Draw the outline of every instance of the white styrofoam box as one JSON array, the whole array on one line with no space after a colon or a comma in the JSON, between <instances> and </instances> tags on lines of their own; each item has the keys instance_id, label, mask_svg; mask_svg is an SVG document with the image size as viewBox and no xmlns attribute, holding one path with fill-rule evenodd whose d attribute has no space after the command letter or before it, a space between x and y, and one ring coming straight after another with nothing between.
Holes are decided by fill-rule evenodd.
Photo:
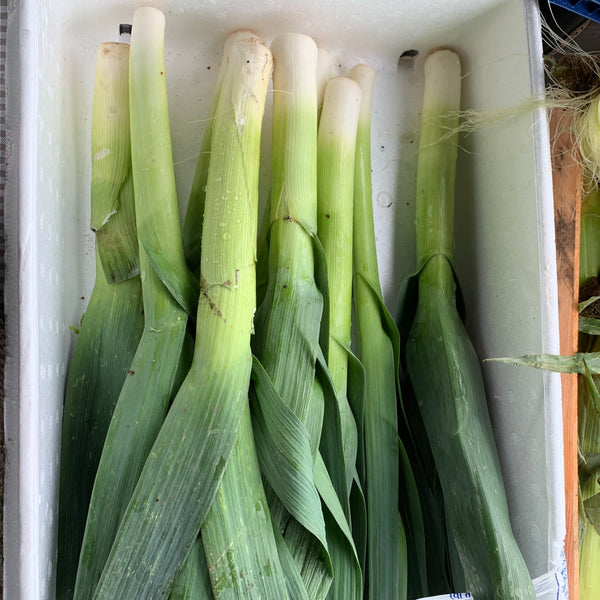
<instances>
[{"instance_id":1,"label":"white styrofoam box","mask_svg":"<svg viewBox=\"0 0 600 600\"><path fill-rule=\"evenodd\" d=\"M40 600L53 597L59 435L65 378L75 338L69 327L79 322L93 283L93 239L89 228L90 120L96 51L100 42L118 39L118 24L130 22L138 2L131 0L60 1L29 0L11 5L10 28L14 81L18 83L18 106L8 126L19 135L18 155L12 159L7 203L8 355L6 418L8 436L5 529L5 597ZM534 0L287 0L255 0L166 0L147 2L166 12L166 55L175 166L182 208L186 202L225 35L238 28L252 28L268 42L277 31L305 31L334 53L336 72L342 74L360 60L378 68L373 111L373 187L378 247L385 299L394 313L400 281L414 269L414 198L423 59L431 49L444 45L456 49L462 58L464 75L463 107L489 111L518 105L544 89L538 9ZM457 178L456 211L457 263L466 298L469 328L481 358L558 351L556 276L548 126L543 112L517 111L516 115L481 128L462 139ZM515 534L533 576L558 579L563 567L564 507L560 381L557 375L485 362L483 367ZM265 165L263 192L268 189L269 116L264 127ZM398 59L407 49L420 52L414 60Z\"/></svg>"}]
</instances>

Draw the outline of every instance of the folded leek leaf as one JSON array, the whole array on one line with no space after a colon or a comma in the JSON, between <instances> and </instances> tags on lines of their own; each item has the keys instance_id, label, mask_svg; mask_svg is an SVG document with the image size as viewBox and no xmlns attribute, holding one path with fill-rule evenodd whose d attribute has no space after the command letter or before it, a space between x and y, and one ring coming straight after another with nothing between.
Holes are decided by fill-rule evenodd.
<instances>
[{"instance_id":1,"label":"folded leek leaf","mask_svg":"<svg viewBox=\"0 0 600 600\"><path fill-rule=\"evenodd\" d=\"M576 373L584 375L588 372L593 375L600 374L600 352L591 352L587 353L578 353L571 355L533 354L512 357L490 358L485 360L489 362L495 362L545 370L553 372L573 374Z\"/></svg>"}]
</instances>

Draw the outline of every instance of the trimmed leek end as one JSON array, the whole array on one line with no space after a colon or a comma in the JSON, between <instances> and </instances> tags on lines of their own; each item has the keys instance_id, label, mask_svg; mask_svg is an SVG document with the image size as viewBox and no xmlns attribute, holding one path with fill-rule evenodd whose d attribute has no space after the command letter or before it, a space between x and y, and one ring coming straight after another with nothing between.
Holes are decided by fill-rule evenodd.
<instances>
[{"instance_id":1,"label":"trimmed leek end","mask_svg":"<svg viewBox=\"0 0 600 600\"><path fill-rule=\"evenodd\" d=\"M271 49L275 61L273 74L274 86L274 93L278 98L278 103L282 110L289 110L298 105L302 106L308 104L309 108L314 107L316 103L317 85L316 75L317 71L318 49L313 39L307 35L296 33L285 33L275 37L271 45ZM301 57L298 63L292 66L291 62L296 57Z\"/></svg>"},{"instance_id":2,"label":"trimmed leek end","mask_svg":"<svg viewBox=\"0 0 600 600\"><path fill-rule=\"evenodd\" d=\"M369 123L369 129L370 127L373 89L376 76L376 70L368 64L357 64L351 70L349 77L358 83L362 92L360 113L358 117L363 124Z\"/></svg>"},{"instance_id":3,"label":"trimmed leek end","mask_svg":"<svg viewBox=\"0 0 600 600\"><path fill-rule=\"evenodd\" d=\"M341 150L345 153L340 158L345 159L354 152L358 119L360 113L361 97L360 86L350 78L344 77L336 77L328 81L325 89L323 101L323 108L319 132L319 143L331 143L343 146ZM347 168L347 162L343 165Z\"/></svg>"},{"instance_id":4,"label":"trimmed leek end","mask_svg":"<svg viewBox=\"0 0 600 600\"><path fill-rule=\"evenodd\" d=\"M92 117L91 151L92 157L91 200L91 228L95 233L97 247L107 281L113 283L128 279L139 274L138 244L133 205L133 192L131 184L131 147L129 125L129 93L128 82L129 60L129 44L111 43L102 43L98 51L95 78Z\"/></svg>"}]
</instances>

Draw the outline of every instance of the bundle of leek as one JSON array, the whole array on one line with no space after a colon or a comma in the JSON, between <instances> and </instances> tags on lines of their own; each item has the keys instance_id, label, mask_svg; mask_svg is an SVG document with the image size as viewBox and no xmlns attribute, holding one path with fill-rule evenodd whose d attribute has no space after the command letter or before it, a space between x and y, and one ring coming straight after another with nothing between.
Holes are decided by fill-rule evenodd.
<instances>
[{"instance_id":1,"label":"bundle of leek","mask_svg":"<svg viewBox=\"0 0 600 600\"><path fill-rule=\"evenodd\" d=\"M454 187L457 147L457 118L460 101L460 64L457 55L447 49L432 52L425 62L425 83L417 178L417 208L416 233L418 272L404 288L412 291L403 298L402 317L408 321L402 327L409 331L404 350L407 370L435 461L435 466L441 484L448 539L449 561L454 589L468 590L475 598L525 600L535 598L531 579L512 533L502 478L488 412L479 362L457 310L453 231Z\"/></svg>"},{"instance_id":2,"label":"bundle of leek","mask_svg":"<svg viewBox=\"0 0 600 600\"><path fill-rule=\"evenodd\" d=\"M165 596L202 527L202 539L214 596L225 597L250 593L251 597L286 598L287 592L275 545L274 534L254 456L248 399L251 364L250 341L255 301L255 259L259 153L262 116L272 63L270 52L256 36L249 35L236 42L229 55L213 124L203 227L197 327L193 361L151 449L122 520L96 592L96 598L155 598ZM163 39L164 15L153 8L142 8L134 14L132 45L137 31L140 41ZM189 277L179 279L176 274L164 283L186 310L191 299ZM149 78L165 75L150 51L140 56L140 76L145 69ZM146 225L159 234L160 226L148 214ZM159 252L154 268L161 274L162 256ZM151 261L150 248L143 244Z\"/></svg>"},{"instance_id":3,"label":"bundle of leek","mask_svg":"<svg viewBox=\"0 0 600 600\"><path fill-rule=\"evenodd\" d=\"M272 490L269 506L293 559L287 570L296 565L306 598L326 598L331 583L332 573L320 500L313 478L314 462L320 440L325 402L315 377L323 299L314 277L313 237L316 229L317 189L316 147L317 139L317 46L309 36L291 33L277 36L271 46L274 60L273 85L273 147L272 186L269 213L268 282L264 297L258 310L253 348L265 371L255 370L257 396L253 406L253 418L262 470ZM277 416L285 415L286 423L277 424ZM274 393L265 396L265 390L271 383ZM282 447L282 443L292 441L294 446ZM273 437L278 429L286 434ZM287 458L273 461L275 456Z\"/></svg>"},{"instance_id":4,"label":"bundle of leek","mask_svg":"<svg viewBox=\"0 0 600 600\"><path fill-rule=\"evenodd\" d=\"M422 545L423 525L411 472L398 433L400 339L382 300L375 249L370 176L370 108L374 71L364 65L325 84L318 67L328 59L306 35L286 34L274 38L273 190L267 214L264 294L255 322L258 176L262 119L272 66L271 52L252 32L236 32L227 40L183 229L181 233L171 150L164 58L164 14L147 6L134 13L131 51L118 45L120 60L115 83L107 86L102 65L113 53L100 49L97 89L109 89L123 119L111 121L114 128L94 129L93 225L98 239L97 281L76 350L65 413L59 561L59 598L71 597L78 557L76 598L164 598L347 600L398 598L428 593ZM455 54L443 50L428 58L418 178L418 282L418 297L406 296L402 313L407 319L403 353L444 496L439 521L446 520L453 585L483 598L530 599L534 591L512 534L477 361L457 311L452 233L453 187L456 152L455 122L450 115L458 109L460 68ZM83 493L72 494L68 475L81 470L69 445L79 440L93 413L103 414L94 444ZM118 360L109 364L106 383L80 365L89 335L119 339L119 352L105 344ZM76 416L73 406L83 384L110 402ZM75 543L62 544L75 497L80 515ZM361 363L351 350L352 292L355 300ZM188 316L197 322L192 360L186 360L185 341ZM95 315L96 296L101 296L109 315L99 328ZM142 335L139 271L142 276L144 327ZM107 102L95 111L95 123L108 109ZM471 496L473 509L464 510L463 494ZM411 498L400 499L399 489L408 489Z\"/></svg>"},{"instance_id":5,"label":"bundle of leek","mask_svg":"<svg viewBox=\"0 0 600 600\"><path fill-rule=\"evenodd\" d=\"M164 419L173 391L178 389L189 361L182 352L188 316L158 277L141 243L139 250L144 313L144 330L113 413L95 480L78 567L75 598L92 598L115 537L118 526L151 446ZM158 179L165 179L155 167L157 153L147 137L159 142L162 131L155 126L155 116L166 103L166 85L163 78L159 78L153 94L140 100L140 75L137 70L140 54L149 55L148 48L142 46L136 34L130 50L137 77L128 87L128 64L122 65L126 76L122 82L126 102L131 104L131 131L134 187L137 204L136 219L141 222L142 215L153 214L166 230L172 231L175 237L170 240L174 248L181 245L177 201L173 185L170 190L160 187ZM142 241L147 231L141 226L138 230ZM136 24L141 32L145 24L138 18ZM159 147L169 149L168 140ZM163 164L169 164L163 156Z\"/></svg>"}]
</instances>

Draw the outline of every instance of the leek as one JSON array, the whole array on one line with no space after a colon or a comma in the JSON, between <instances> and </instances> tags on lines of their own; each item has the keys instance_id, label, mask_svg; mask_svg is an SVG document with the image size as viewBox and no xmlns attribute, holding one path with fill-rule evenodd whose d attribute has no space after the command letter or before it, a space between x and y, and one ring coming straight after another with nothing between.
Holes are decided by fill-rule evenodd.
<instances>
[{"instance_id":1,"label":"leek","mask_svg":"<svg viewBox=\"0 0 600 600\"><path fill-rule=\"evenodd\" d=\"M219 273L221 257L226 255L219 246L235 255L238 248L237 232L245 226L247 237L246 256L249 287L245 290L255 292L256 281L254 263L256 253L259 151L262 115L272 64L271 54L256 36L247 32L243 37L236 37L231 45L213 129L212 154L207 192L206 219L213 218L212 227L205 225L203 232L201 262L203 276L206 271ZM236 441L214 501L202 526L202 538L215 598L246 598L287 597L285 581L278 557L272 523L261 479L256 453L249 406L246 402ZM225 202L208 204L212 173L225 198L231 194L229 207ZM221 219L230 219L230 235L226 230ZM245 300L255 306L255 294ZM236 278L242 270L236 269ZM246 339L248 352L250 339Z\"/></svg>"},{"instance_id":2,"label":"leek","mask_svg":"<svg viewBox=\"0 0 600 600\"><path fill-rule=\"evenodd\" d=\"M143 247L139 251L142 268L142 284L145 326L139 345L128 372L128 376L119 397L107 435L92 495L77 577L75 598L91 598L110 550L121 518L147 455L165 416L172 393L180 383L177 378L187 321L187 315L156 275ZM154 128L154 114L147 103L136 105L134 93L132 97L132 113L137 114L131 125L132 153L136 158L133 169L134 185L145 179L152 170L153 155L140 146L144 141L140 128L151 133ZM142 183L140 187L149 195L143 198L139 192L136 219L139 223L159 205L160 198L149 194L149 188ZM164 230L178 232L179 222L178 213L171 211L162 211L158 218L170 218L176 222L163 222ZM181 245L181 237L177 235L169 241ZM140 210L143 199L147 204Z\"/></svg>"},{"instance_id":3,"label":"leek","mask_svg":"<svg viewBox=\"0 0 600 600\"><path fill-rule=\"evenodd\" d=\"M287 425L297 428L298 442L293 450L303 449L294 462L304 468L286 472L281 461L270 461L269 451L262 452L263 473L286 510L275 509L284 538L301 576L311 576L303 582L310 598L325 598L331 581L331 572L326 543L325 526L318 494L312 476L313 462L320 440L324 408L322 396L313 393L323 300L314 278L313 237L316 233L317 205L317 46L309 36L290 33L276 36L271 45L274 61L273 84L273 150L272 185L269 215L268 285L257 315L254 349L280 398L291 411ZM265 420L269 418L268 407L261 399L254 416L264 436L268 435Z\"/></svg>"},{"instance_id":4,"label":"leek","mask_svg":"<svg viewBox=\"0 0 600 600\"><path fill-rule=\"evenodd\" d=\"M460 64L457 55L446 49L431 54L425 61L425 83L417 178L417 209L416 232L418 271L418 296L412 311L405 308L403 315L412 315L405 351L407 370L433 453L442 488L448 535L451 572L455 590L468 591L477 599L535 599L535 594L527 568L512 533L500 467L488 413L480 365L456 307L457 282L454 267L453 232L454 186L457 146L457 113L460 101Z\"/></svg>"},{"instance_id":5,"label":"leek","mask_svg":"<svg viewBox=\"0 0 600 600\"><path fill-rule=\"evenodd\" d=\"M354 360L351 350L353 207L355 149L361 98L360 86L350 78L337 77L329 80L325 88L318 132L317 161L318 200L317 205L317 231L325 254L329 295L327 340L324 345L325 356L337 404L336 422L340 418L342 451L342 482L332 470L333 481L351 527L356 547L351 554L343 536L334 531L328 538L334 573L330 598L362 598L362 575L355 573L355 551L362 565L364 538L364 500L358 485L357 464L359 438L357 424L348 397L364 386L349 386ZM324 425L326 430L338 424L326 417Z\"/></svg>"},{"instance_id":6,"label":"leek","mask_svg":"<svg viewBox=\"0 0 600 600\"><path fill-rule=\"evenodd\" d=\"M364 415L364 444L365 462L364 487L367 505L367 571L368 597L375 599L391 599L406 598L407 573L406 564L401 562L401 556L406 556L403 524L399 512L399 457L396 377L397 373L394 346L398 347L398 334L383 302L379 278L375 242L371 179L371 105L376 71L368 65L357 65L351 70L350 77L360 85L362 98L357 133L355 169L353 234L354 238L354 294L361 362L365 368L366 384Z\"/></svg>"},{"instance_id":7,"label":"leek","mask_svg":"<svg viewBox=\"0 0 600 600\"><path fill-rule=\"evenodd\" d=\"M320 460L319 452L326 401L316 369L324 306L324 258L316 237L317 217L317 48L312 38L299 34L283 34L275 38L272 45L274 59L273 148L273 169L270 214L268 287L257 316L257 331L254 348L264 367L255 364L254 375L256 399L253 403L254 420L262 471L274 492L270 501L272 513L282 532L283 556L289 558L285 565L288 582L295 582L296 594L300 583L307 598L326 598L330 587L333 571L328 546L332 538L337 539L348 562L348 575L336 573L351 583L350 587L360 595L361 574L346 515L336 494L319 499L315 462ZM339 427L336 435L331 431L326 434L340 443L338 457L343 461ZM320 485L331 485L326 469L320 475ZM338 407L334 393L328 397ZM356 597L352 590L346 598Z\"/></svg>"},{"instance_id":8,"label":"leek","mask_svg":"<svg viewBox=\"0 0 600 600\"><path fill-rule=\"evenodd\" d=\"M337 77L330 80L326 87L318 133L318 198L317 231L325 252L327 265L329 296L329 347L326 359L335 389L342 421L342 433L347 485L349 491L355 474L358 440L357 428L347 396L348 382L348 356L351 340L353 205L355 147L361 96L360 86L350 78Z\"/></svg>"},{"instance_id":9,"label":"leek","mask_svg":"<svg viewBox=\"0 0 600 600\"><path fill-rule=\"evenodd\" d=\"M102 264L100 242L96 251L96 279L80 329L69 371L65 395L61 442L57 574L56 593L59 600L71 598L74 591L77 567L94 480L111 416L141 335L143 326L142 297L139 277L126 278L118 283L109 284ZM119 248L118 243L122 233L127 240L136 239L133 192L129 152L112 150L129 146L129 131L127 95L116 91L119 87L127 89L128 45L107 43L100 45L95 76L102 81L95 86L92 128L92 148L104 147L108 150L101 159L96 152L92 157L95 164L108 160L110 164L103 176L105 185L91 184L92 215L102 211L96 205L106 203L109 173L114 174L114 192L118 194L113 215L101 226L105 239L112 239L110 251L112 272L129 274L138 268L132 266L132 255L127 246ZM115 118L120 127L110 128L108 137L106 122Z\"/></svg>"},{"instance_id":10,"label":"leek","mask_svg":"<svg viewBox=\"0 0 600 600\"><path fill-rule=\"evenodd\" d=\"M250 340L255 302L255 267L259 153L261 123L272 62L269 50L254 36L234 44L213 125L201 253L201 289L197 315L197 332L192 365L171 407L147 459L121 524L96 592L96 599L130 598L143 599L166 597L200 530L210 527L208 513L222 508L221 499L250 501L253 515L245 514L259 524L268 547L271 522L254 476L242 499L228 494L237 492L235 476L240 473L239 458L252 451L247 423L248 390L251 366ZM237 568L238 552L252 549L248 541L235 538L235 523L245 519L233 513L229 521L216 522L213 541L221 536L221 525L234 534L218 557L207 551L203 532L203 542L214 593L235 593L285 599L287 592L275 550L256 572ZM137 28L146 39L162 35L165 17L153 8L137 9L133 22L132 52ZM220 558L226 559L234 588L220 587ZM233 450L236 462L229 464ZM269 539L274 544L272 528ZM228 476L231 465L236 469Z\"/></svg>"}]
</instances>

